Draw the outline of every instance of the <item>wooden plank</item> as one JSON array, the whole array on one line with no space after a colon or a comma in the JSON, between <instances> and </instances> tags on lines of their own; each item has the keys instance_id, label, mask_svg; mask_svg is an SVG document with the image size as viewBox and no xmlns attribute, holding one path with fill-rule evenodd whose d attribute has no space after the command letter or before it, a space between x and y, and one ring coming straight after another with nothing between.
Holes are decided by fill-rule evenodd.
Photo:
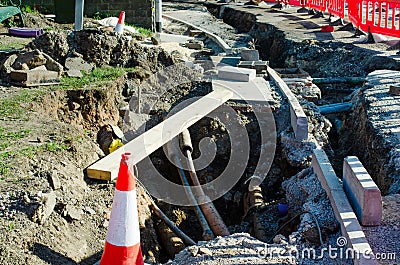
<instances>
[{"instance_id":1,"label":"wooden plank","mask_svg":"<svg viewBox=\"0 0 400 265\"><path fill-rule=\"evenodd\" d=\"M359 265L378 265L377 261L373 257L373 252L358 221L356 216L334 171L325 152L321 149L315 149L313 153L313 162L312 160L313 169L327 194L332 206L336 218L340 225L342 235L347 239L347 247L352 249L356 253L354 259L354 264Z\"/></svg>"},{"instance_id":2,"label":"wooden plank","mask_svg":"<svg viewBox=\"0 0 400 265\"><path fill-rule=\"evenodd\" d=\"M269 67L268 67L267 71L272 80L275 82L282 92L287 98L290 106L291 118L291 124L293 129L295 133L296 140L308 140L308 121L305 113L296 97L292 92L285 82L280 78L276 71Z\"/></svg>"},{"instance_id":3,"label":"wooden plank","mask_svg":"<svg viewBox=\"0 0 400 265\"><path fill-rule=\"evenodd\" d=\"M378 187L373 180L357 157L353 156L349 156L344 159L343 168L343 183L344 189L357 216L362 225L367 226L373 226L380 225L382 220L382 202L381 193Z\"/></svg>"},{"instance_id":4,"label":"wooden plank","mask_svg":"<svg viewBox=\"0 0 400 265\"><path fill-rule=\"evenodd\" d=\"M91 178L106 180L112 180L117 177L121 155L126 152L132 153L132 163L135 165L178 135L183 131L220 106L233 96L233 91L218 89L201 98L178 112L156 126L142 134L125 145L121 148L110 154L87 168L87 175Z\"/></svg>"}]
</instances>

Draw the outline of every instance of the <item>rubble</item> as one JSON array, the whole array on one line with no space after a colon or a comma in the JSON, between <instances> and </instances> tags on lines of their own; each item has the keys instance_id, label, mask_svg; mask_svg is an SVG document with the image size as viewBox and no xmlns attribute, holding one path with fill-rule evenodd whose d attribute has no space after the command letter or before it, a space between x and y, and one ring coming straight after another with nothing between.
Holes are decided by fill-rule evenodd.
<instances>
[{"instance_id":1,"label":"rubble","mask_svg":"<svg viewBox=\"0 0 400 265\"><path fill-rule=\"evenodd\" d=\"M88 29L76 32L66 32L50 31L35 39L31 44L31 48L36 49L48 54L62 64L66 64L65 63L70 54L78 53L83 55L82 59L86 62L97 66L111 65L109 66L134 67L139 66L147 70L155 72L165 66L171 65L176 61L162 49L157 47L146 47L141 45L135 41L124 36L108 35L102 33L101 31Z\"/></svg>"},{"instance_id":2,"label":"rubble","mask_svg":"<svg viewBox=\"0 0 400 265\"><path fill-rule=\"evenodd\" d=\"M290 216L294 216L303 212L308 212L314 214L318 221L323 235L329 235L337 232L339 228L339 224L336 219L331 205L329 200L317 177L309 167L298 174L283 182L282 186L286 193L286 200L289 205ZM319 236L317 227L313 218L310 214L306 213L301 215L299 227L290 238L299 241L301 241L303 237L312 243L319 244Z\"/></svg>"},{"instance_id":3,"label":"rubble","mask_svg":"<svg viewBox=\"0 0 400 265\"><path fill-rule=\"evenodd\" d=\"M166 265L177 265L186 264L199 265L236 264L296 264L296 257L290 255L288 249L296 247L285 244L277 244L269 245L255 239L244 233L238 233L224 237L220 237L211 241L205 242L199 242L198 246L189 247L177 254L174 260L166 263ZM269 255L267 251L272 249L278 253L287 253L287 255Z\"/></svg>"}]
</instances>

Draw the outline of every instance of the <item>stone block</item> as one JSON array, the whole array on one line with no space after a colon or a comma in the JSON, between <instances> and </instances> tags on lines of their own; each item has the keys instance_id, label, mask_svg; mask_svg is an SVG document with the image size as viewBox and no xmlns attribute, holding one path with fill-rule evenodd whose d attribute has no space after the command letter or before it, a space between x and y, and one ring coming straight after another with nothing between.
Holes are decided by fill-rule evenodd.
<instances>
[{"instance_id":1,"label":"stone block","mask_svg":"<svg viewBox=\"0 0 400 265\"><path fill-rule=\"evenodd\" d=\"M258 50L243 49L241 52L241 57L243 61L258 61L259 59L259 54Z\"/></svg>"},{"instance_id":2,"label":"stone block","mask_svg":"<svg viewBox=\"0 0 400 265\"><path fill-rule=\"evenodd\" d=\"M225 67L221 67L218 71L218 77L222 79L232 80L237 81L248 82L256 78L256 70L250 69L240 68L228 66L223 66Z\"/></svg>"}]
</instances>

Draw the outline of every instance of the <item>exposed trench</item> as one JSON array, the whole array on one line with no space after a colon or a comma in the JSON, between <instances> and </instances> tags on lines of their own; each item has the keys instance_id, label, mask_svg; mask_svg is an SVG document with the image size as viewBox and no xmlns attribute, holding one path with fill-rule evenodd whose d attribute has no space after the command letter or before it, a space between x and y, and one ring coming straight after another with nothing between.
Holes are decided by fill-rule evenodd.
<instances>
[{"instance_id":1,"label":"exposed trench","mask_svg":"<svg viewBox=\"0 0 400 265\"><path fill-rule=\"evenodd\" d=\"M222 18L224 22L236 28L238 32L247 33L254 38L256 46L263 60L269 60L272 67L293 67L300 68L306 71L313 77L364 77L373 71L382 69L395 70L400 70L400 65L397 59L379 55L372 50L365 49L350 43L314 41L293 41L287 33L273 25L257 21L257 16L249 12L222 5L208 4L208 8L211 13ZM338 176L342 177L342 164L343 158L349 155L354 155L358 156L380 188L383 194L387 194L393 181L388 176L396 172L389 154L393 145L386 143L385 139L375 131L368 121L366 105L362 97L362 91L368 88L369 84L327 84L320 87L323 97L318 101L318 105L330 104L345 101L349 102L353 99L354 106L351 112L327 115L333 126L329 134L329 142L334 152L328 153ZM357 92L356 97L352 97Z\"/></svg>"},{"instance_id":2,"label":"exposed trench","mask_svg":"<svg viewBox=\"0 0 400 265\"><path fill-rule=\"evenodd\" d=\"M369 56L367 51L348 46L334 43L297 43L286 39L285 34L271 25L257 23L255 17L250 14L243 14L228 7L224 9L223 18L225 22L237 28L239 32L247 32L255 39L256 47L264 60L269 60L272 67L298 67L304 69L314 77L341 76L364 76L369 72L384 65L385 69L400 69L398 64L383 58L379 63ZM78 125L97 132L101 126L108 124L122 125L130 91L137 89L137 85L158 69L169 64L172 60L163 54L155 54L152 64L148 62L141 73L129 73L111 84L107 84L102 88L53 92L47 96L42 111L65 122ZM252 227L252 220L245 212L245 199L248 195L248 179L252 177L259 154L260 131L254 113L248 105L239 102L229 101L228 104L236 110L237 114L234 118L246 128L250 141L251 156L244 173L235 187L225 195L214 202L218 210L231 232L249 232L253 235L258 236ZM278 215L277 204L284 201L285 195L281 188L282 182L309 165L309 161L299 166L290 163L285 155L281 140L278 140L274 161L266 179L261 186L265 204L259 209L264 231L264 241L274 235L279 226L287 220ZM230 152L230 142L228 132L220 119L203 118L189 129L193 140L195 158L200 156L199 142L206 137L212 138L217 147L216 157L212 163L198 173L201 182L206 183L219 176L226 166ZM147 198L144 194L140 201L141 236L145 255L152 257L157 261L164 262L171 258L171 252L181 250L182 246L171 246L171 239L164 235L166 229L156 217L152 215L146 203ZM153 110L149 128L164 118L172 106L188 98L204 95L211 91L211 82L194 82L175 87L163 95ZM341 142L344 131L341 125L352 116L345 114L327 116L334 127L329 133L329 140L326 145L337 172L340 177L342 158L350 153L351 148L344 148L345 143ZM178 207L159 202L160 206L181 229L196 241L202 240L200 227L192 210L186 207ZM150 156L153 163L162 175L174 183L180 183L177 169L167 159L161 148ZM334 85L322 87L323 96L319 103L332 103L347 97L359 87L347 87L343 92L333 91ZM284 111L274 111L278 135L284 134L287 127L288 113ZM114 57L107 55L111 65L140 65L143 55L138 55L138 59L111 63ZM297 222L282 233L287 235L296 230ZM367 165L373 176L380 175L380 170ZM216 14L220 13L218 7L209 5L209 10ZM378 181L382 189L387 191L387 186ZM282 104L282 98L278 97L278 103ZM275 110L281 109L279 104ZM328 61L334 62L328 65Z\"/></svg>"}]
</instances>

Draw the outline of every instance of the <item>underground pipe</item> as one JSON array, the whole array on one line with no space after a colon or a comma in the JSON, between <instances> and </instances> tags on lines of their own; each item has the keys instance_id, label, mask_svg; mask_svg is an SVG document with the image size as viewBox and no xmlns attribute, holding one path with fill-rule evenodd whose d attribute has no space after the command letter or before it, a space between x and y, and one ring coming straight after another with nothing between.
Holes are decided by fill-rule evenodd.
<instances>
[{"instance_id":1,"label":"underground pipe","mask_svg":"<svg viewBox=\"0 0 400 265\"><path fill-rule=\"evenodd\" d=\"M255 186L249 187L248 200L249 210L260 207L264 205L264 201L261 187L257 185L258 186ZM260 220L259 215L257 211L255 211L253 215L253 220L254 234L256 238L262 241L266 240L265 230L263 225Z\"/></svg>"},{"instance_id":2,"label":"underground pipe","mask_svg":"<svg viewBox=\"0 0 400 265\"><path fill-rule=\"evenodd\" d=\"M203 234L202 237L206 240L210 240L214 238L214 235L210 227L204 214L197 203L197 202L194 195L193 194L188 181L186 177L185 172L181 163L179 159L174 155L173 155L175 162L176 163L178 167L178 171L182 181L183 185L187 187L186 191L187 195L194 205L194 210L199 220L201 226L203 230Z\"/></svg>"},{"instance_id":3,"label":"underground pipe","mask_svg":"<svg viewBox=\"0 0 400 265\"><path fill-rule=\"evenodd\" d=\"M148 195L150 199L150 208L158 218L166 224L179 238L183 240L184 244L188 246L195 245L196 243L188 236L173 223L156 204L147 190L141 183L139 180L138 182L137 182L140 186ZM134 174L139 177L139 173L138 170L136 166L134 166Z\"/></svg>"},{"instance_id":4,"label":"underground pipe","mask_svg":"<svg viewBox=\"0 0 400 265\"><path fill-rule=\"evenodd\" d=\"M178 237L182 239L186 246L196 245L196 243L182 231L164 214L154 202L155 201L151 200L150 208L153 210L154 214L164 222Z\"/></svg>"},{"instance_id":5,"label":"underground pipe","mask_svg":"<svg viewBox=\"0 0 400 265\"><path fill-rule=\"evenodd\" d=\"M331 104L322 106L318 106L319 109L321 114L323 115L337 113L350 111L352 107L352 104L348 102L343 103Z\"/></svg>"},{"instance_id":6,"label":"underground pipe","mask_svg":"<svg viewBox=\"0 0 400 265\"><path fill-rule=\"evenodd\" d=\"M214 238L214 235L204 215L199 206L190 186L189 182L185 174L182 163L177 155L180 151L178 147L172 145L173 141L169 141L166 146L168 154L175 164L178 170L182 183L186 187L185 191L192 205L194 205L193 208L199 220L201 226L203 230L203 235L202 235L205 240L210 240Z\"/></svg>"},{"instance_id":7,"label":"underground pipe","mask_svg":"<svg viewBox=\"0 0 400 265\"><path fill-rule=\"evenodd\" d=\"M180 140L181 148L186 156L189 168L189 174L193 183L196 188L196 197L198 198L198 202L206 201L206 203L200 203L201 210L202 210L212 230L216 236L226 236L230 235L229 231L214 205L211 201L209 197L205 194L198 179L197 175L191 154L193 152L193 148L189 130L185 129L180 135Z\"/></svg>"},{"instance_id":8,"label":"underground pipe","mask_svg":"<svg viewBox=\"0 0 400 265\"><path fill-rule=\"evenodd\" d=\"M365 78L359 77L331 77L329 78L314 78L312 79L314 84L325 84L344 83L357 84L361 84L365 82Z\"/></svg>"}]
</instances>

